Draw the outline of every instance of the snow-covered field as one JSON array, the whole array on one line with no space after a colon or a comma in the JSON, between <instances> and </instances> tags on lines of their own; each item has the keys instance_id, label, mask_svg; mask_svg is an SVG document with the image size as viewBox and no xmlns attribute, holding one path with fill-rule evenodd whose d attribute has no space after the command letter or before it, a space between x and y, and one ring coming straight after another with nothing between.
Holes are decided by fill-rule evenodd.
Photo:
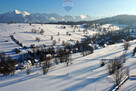
<instances>
[{"instance_id":1,"label":"snow-covered field","mask_svg":"<svg viewBox=\"0 0 136 91\"><path fill-rule=\"evenodd\" d=\"M124 51L123 50L123 44L115 44L102 49L95 50L94 54L89 55L85 57L82 57L79 53L75 54L72 55L73 60L73 64L67 67L66 68L65 64L61 64L52 67L47 75L43 75L40 68L34 69L35 68L31 68L32 72L30 75L26 75L25 70L12 76L2 77L0 79L0 91L45 91L80 91L78 90L83 91L107 91L111 89L113 85L111 76L108 75L106 67L100 67L100 62L101 58L110 59L120 56ZM135 48L136 42L136 41L133 41L127 53L128 57L127 56L128 60L125 65L128 65L126 66L130 67L130 75L134 75L136 70L136 66L135 57L131 57L134 46ZM128 91L132 89L136 89L135 83L135 79L131 79L125 83L124 86L122 86L120 90L124 91L124 89L128 88Z\"/></svg>"},{"instance_id":2,"label":"snow-covered field","mask_svg":"<svg viewBox=\"0 0 136 91\"><path fill-rule=\"evenodd\" d=\"M116 44L108 46L108 47L95 50L93 54L83 57L80 53L72 54L73 64L67 67L65 64L61 64L57 65L51 67L49 72L45 75L42 74L42 69L40 68L31 67L31 71L30 75L27 75L25 70L16 72L16 74L11 76L1 76L0 79L0 91L108 91L112 90L113 85L112 76L108 75L107 69L106 66L102 67L100 67L100 61L102 58L107 59L112 59L116 57L118 57L122 55L124 51L123 45L121 42L120 44ZM14 24L8 25L4 24L0 24L0 36L0 49L2 49L7 53L16 55L15 54L12 50L17 47L21 47L16 44L10 39L9 35L14 33L15 32L14 36L25 45L28 46L32 43L37 45L44 44L51 45L52 43L49 36L52 35L57 39L58 38L57 33L60 32L60 38L63 40L68 41L69 39L82 40L80 39L85 37L83 32L78 32L72 33L73 29L69 28L65 29L60 29L60 25L37 25L31 26L27 24ZM130 71L130 75L135 75L136 73L136 64L135 57L131 57L132 55L133 50L136 44L136 40L130 42L131 46L127 52L127 59L128 59L125 65L129 67ZM129 90L135 91L136 89L136 79L134 78L135 79L130 79L119 89L122 91L131 91ZM44 35L30 33L32 28L40 29L39 28L39 27L43 28L45 31ZM39 42L34 41L36 36L40 37L43 41ZM67 30L68 31L73 35L70 36L66 36L66 35ZM91 35L97 32L94 32L90 30L89 35ZM5 40L9 40L9 42L4 42ZM24 50L25 52L25 49L21 49ZM20 27L17 26L20 25Z\"/></svg>"},{"instance_id":3,"label":"snow-covered field","mask_svg":"<svg viewBox=\"0 0 136 91\"><path fill-rule=\"evenodd\" d=\"M10 35L13 35L15 39L16 39L20 42L25 46L30 47L31 44L36 44L34 45L38 46L43 44L49 46L53 44L53 41L54 40L58 41L57 42L56 46L57 45L61 45L62 43L62 41L68 42L72 44L73 42L74 44L77 40L81 41L83 38L87 38L83 35L92 35L97 32L95 32L90 30L89 29L88 34L84 34L83 32L83 28L75 29L75 32L73 32L73 28L69 27L71 26L66 26L66 29L62 29L61 26L63 25L56 25L42 24L44 25L38 24L32 24L31 26L28 24L0 24L0 49L1 49L0 51L6 52L9 55L14 55L13 49L14 50L16 48L20 48L20 50L26 51L23 49L12 40L11 41ZM41 31L42 28L44 30L44 34L42 36L39 32ZM35 29L37 33L31 33L32 29ZM40 38L40 42L38 42L36 41L36 37ZM66 32L68 32L72 35L70 36L66 35ZM52 41L51 39L51 36L53 36L53 39ZM7 40L8 40L8 42L4 42ZM80 30L80 31L77 30L81 29ZM59 32L59 37L58 35Z\"/></svg>"},{"instance_id":4,"label":"snow-covered field","mask_svg":"<svg viewBox=\"0 0 136 91\"><path fill-rule=\"evenodd\" d=\"M83 32L84 28L82 28L79 24L78 27L80 28L76 29L75 28L75 32L73 32L74 28L71 27L66 25L66 29L61 28L62 25L58 25L42 24L44 25L38 24L32 24L31 26L28 24L22 24L16 23L18 24L0 24L0 51L6 52L7 54L12 56L13 55L15 56L16 54L12 51L16 48L18 48L24 52L26 51L20 46L15 43L10 37L10 35L13 35L15 39L19 41L19 42L23 44L23 46L30 47L31 44L35 44L37 46L44 45L42 44L49 46L53 44L53 41L54 40L56 40L57 44L55 45L61 45L63 41L68 42L72 44L74 44L77 40L81 41L83 39L87 37L85 36L91 36L96 33L97 33L97 31L93 31L93 29L89 29L88 32L88 34L86 34ZM102 26L102 28L106 28L108 29L110 25L112 24L106 24ZM120 28L116 26L111 26L113 27L110 27L113 30L117 30ZM42 35L41 36L40 32L42 28L44 30L44 34ZM40 42L38 42L36 41L36 37L40 38ZM35 29L36 31L36 33L32 33L32 29ZM70 35L70 36L65 34L68 32ZM53 39L52 41L51 39L51 36L53 36ZM8 42L4 42L7 41L8 39ZM59 32L59 37L58 35Z\"/></svg>"}]
</instances>

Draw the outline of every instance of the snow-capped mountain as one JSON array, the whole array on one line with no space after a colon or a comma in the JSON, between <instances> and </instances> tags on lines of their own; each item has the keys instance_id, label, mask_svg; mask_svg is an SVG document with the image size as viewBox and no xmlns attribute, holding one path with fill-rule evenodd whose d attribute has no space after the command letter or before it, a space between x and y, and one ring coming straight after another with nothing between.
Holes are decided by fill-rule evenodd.
<instances>
[{"instance_id":1,"label":"snow-capped mountain","mask_svg":"<svg viewBox=\"0 0 136 91\"><path fill-rule=\"evenodd\" d=\"M68 15L64 16L59 15L56 13L47 14L39 13L33 13L31 14L25 11L22 11L22 12L18 10L13 10L15 11L11 11L0 15L0 22L3 23L13 22L20 23L28 22L39 23L46 23L51 22L66 21L82 21L89 20L93 20L93 18L89 16L82 15L76 16L72 16Z\"/></svg>"},{"instance_id":2,"label":"snow-capped mountain","mask_svg":"<svg viewBox=\"0 0 136 91\"><path fill-rule=\"evenodd\" d=\"M27 20L26 16L30 15L31 14L25 11L22 12L17 10L13 10L15 11L11 11L4 14L0 15L0 22L27 22Z\"/></svg>"}]
</instances>

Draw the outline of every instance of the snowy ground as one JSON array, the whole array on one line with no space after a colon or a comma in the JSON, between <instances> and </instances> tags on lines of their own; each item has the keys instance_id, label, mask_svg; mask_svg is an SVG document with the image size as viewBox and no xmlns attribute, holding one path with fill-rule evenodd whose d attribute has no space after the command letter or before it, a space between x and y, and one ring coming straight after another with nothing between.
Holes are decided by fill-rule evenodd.
<instances>
[{"instance_id":1,"label":"snowy ground","mask_svg":"<svg viewBox=\"0 0 136 91\"><path fill-rule=\"evenodd\" d=\"M88 29L88 34L83 33L83 29L84 30L79 24L78 27L80 28L76 29L75 28L75 32L73 32L74 28L71 27L66 25L66 29L62 29L61 26L63 25L58 25L52 24L54 25L46 24L42 24L44 25L38 24L32 24L31 26L28 24L18 24L20 23L14 24L2 24L1 22L0 27L0 51L6 52L6 54L13 56L18 56L12 51L16 48L18 48L24 52L26 51L26 50L22 48L22 47L18 45L12 40L11 41L10 35L13 35L16 40L17 40L25 46L28 47L30 47L31 44L36 44L34 45L39 46L43 44L49 46L53 44L53 41L54 40L56 40L57 44L55 45L61 45L62 43L62 41L68 42L72 44L74 44L77 40L81 41L82 39L87 38L84 36L91 36L96 33L98 33L98 31L92 31L95 29ZM111 24L106 24L101 27L109 29L108 28L110 27L110 28L110 30L117 30L120 28L116 26L115 26L109 27L111 26ZM42 28L45 31L43 35L42 35L39 33ZM32 29L35 29L37 33L31 33ZM36 41L36 37L40 38L40 42L38 42ZM70 32L68 33L72 35L70 36L66 35L66 32ZM53 36L53 39L52 41L51 39L51 36ZM4 42L7 40L8 40L8 42ZM58 33L59 31L59 35L58 37ZM81 29L80 30L80 31L77 30Z\"/></svg>"},{"instance_id":2,"label":"snowy ground","mask_svg":"<svg viewBox=\"0 0 136 91\"><path fill-rule=\"evenodd\" d=\"M10 35L13 35L15 39L16 39L20 42L23 43L24 46L30 47L31 44L34 44L38 46L44 44L48 46L52 45L54 40L58 41L57 42L56 46L57 45L61 45L62 43L62 41L68 42L72 44L76 42L75 41L79 40L80 42L83 38L87 38L83 35L92 35L97 32L95 32L90 30L87 32L89 32L88 34L84 34L83 32L83 28L79 28L80 30L79 32L77 28L75 31L76 32L73 32L73 28L69 27L71 26L66 26L66 29L62 29L61 26L62 25L56 25L42 24L44 25L38 24L32 24L31 26L28 24L0 24L0 51L6 52L7 54L12 56L13 54L15 57L15 53L12 51L16 48L17 48L21 49L19 50L26 51L18 45L12 40L11 41ZM42 35L39 33L41 29L42 29L46 32ZM36 29L37 33L36 34L31 32L32 29ZM40 38L41 41L39 42L35 41L36 37ZM66 35L66 32L68 32L72 35L70 36ZM52 39L51 41L51 36L53 36L53 40ZM60 35L58 37L58 31ZM4 42L7 40L8 40L8 42ZM60 42L59 40L60 38ZM70 41L71 40L73 41Z\"/></svg>"},{"instance_id":3,"label":"snowy ground","mask_svg":"<svg viewBox=\"0 0 136 91\"><path fill-rule=\"evenodd\" d=\"M16 72L16 74L12 76L0 76L0 91L105 91L112 90L113 84L112 80L112 76L108 75L106 66L104 67L100 67L100 61L102 58L107 59L113 59L113 58L121 56L124 52L122 43L118 44L117 44L109 46L105 48L99 49L94 51L94 53L85 57L81 57L80 53L74 54L72 54L73 64L67 67L66 66L65 64L61 64L57 65L51 67L49 72L45 75L42 74L42 72L41 68L39 68L31 67L31 71L30 76L26 74L25 70ZM59 29L56 29L56 25L45 25L45 26L37 25L31 27L27 24L21 24L21 27L18 27L19 24L8 25L4 24L0 24L1 29L0 30L1 31L0 35L0 49L2 49L8 53L12 54L11 50L17 47L21 47L16 44L10 39L9 34L14 34L12 33L16 32L15 36L26 45L27 45L31 42L38 44L40 44L34 41L30 40L34 40L35 36L41 36L39 37L44 39L41 43L49 43L49 39L48 35L56 35L58 31L63 35L60 35L62 39L69 40L68 38L79 39L83 38L81 37L85 34L76 32L70 37L64 37L66 36L64 31L74 31L70 29L66 30L60 29L58 24L57 27ZM127 52L127 55L128 61L124 64L130 68L130 75L135 75L136 73L136 64L135 57L131 57L132 53L133 50L136 44L136 40L131 42L131 46ZM135 87L136 80L135 78L127 81L120 89L122 91L128 91L132 90L132 91L136 90L136 85ZM45 36L38 34L32 34L28 32L34 27L39 28L39 26L40 26L45 29L43 30L49 30L44 34L47 36L43 37ZM6 40L7 40L8 38L9 42L2 42ZM94 32L90 30L90 35ZM23 31L28 31L27 34Z\"/></svg>"},{"instance_id":4,"label":"snowy ground","mask_svg":"<svg viewBox=\"0 0 136 91\"><path fill-rule=\"evenodd\" d=\"M111 90L111 89L113 85L111 78L112 77L108 75L106 67L100 67L100 62L101 58L110 59L120 56L124 51L123 50L123 44L115 44L102 49L95 50L94 54L89 55L85 57L82 57L79 53L71 55L73 56L73 64L70 66L66 67L65 64L60 64L57 66L53 66L47 75L42 75L40 68L35 69L31 68L31 70L33 69L32 73L30 75L26 75L25 70L13 76L1 77L0 80L0 91L45 91L70 91L106 91ZM133 58L131 57L133 48L135 47L136 43L136 41L132 41L134 42L131 42L131 46L127 53L128 57L128 60L125 65L129 66L130 68L130 75L134 75L136 71L136 66L135 57ZM131 79L125 83L124 86L122 86L120 90L125 91L127 90L128 91L132 89L136 89L135 83L136 83L135 79Z\"/></svg>"}]
</instances>

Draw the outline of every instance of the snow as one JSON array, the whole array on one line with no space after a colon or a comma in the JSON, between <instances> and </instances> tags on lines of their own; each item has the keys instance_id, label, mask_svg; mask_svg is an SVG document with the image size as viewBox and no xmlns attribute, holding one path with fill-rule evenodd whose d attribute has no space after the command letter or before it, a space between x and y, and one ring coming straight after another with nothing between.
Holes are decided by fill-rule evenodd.
<instances>
[{"instance_id":1,"label":"snow","mask_svg":"<svg viewBox=\"0 0 136 91\"><path fill-rule=\"evenodd\" d=\"M81 19L86 19L87 17L83 15L80 15Z\"/></svg>"},{"instance_id":2,"label":"snow","mask_svg":"<svg viewBox=\"0 0 136 91\"><path fill-rule=\"evenodd\" d=\"M22 12L23 16L26 16L31 14L25 11Z\"/></svg>"},{"instance_id":3,"label":"snow","mask_svg":"<svg viewBox=\"0 0 136 91\"><path fill-rule=\"evenodd\" d=\"M136 89L136 84L135 86L136 82L136 78L131 78L118 90L121 91L135 91Z\"/></svg>"},{"instance_id":4,"label":"snow","mask_svg":"<svg viewBox=\"0 0 136 91\"><path fill-rule=\"evenodd\" d=\"M57 20L53 17L52 17L48 20Z\"/></svg>"},{"instance_id":5,"label":"snow","mask_svg":"<svg viewBox=\"0 0 136 91\"><path fill-rule=\"evenodd\" d=\"M13 14L14 17L17 13L17 15L21 15L21 13L24 17L31 14L25 11L22 12L18 10L13 10L15 11L11 11L8 13Z\"/></svg>"},{"instance_id":6,"label":"snow","mask_svg":"<svg viewBox=\"0 0 136 91\"><path fill-rule=\"evenodd\" d=\"M47 74L45 75L42 74L42 69L40 68L31 67L30 69L31 71L30 75L27 75L25 70L21 71L17 71L15 75L9 76L0 76L0 91L107 91L112 90L113 87L112 76L108 74L106 66L102 67L100 67L100 61L102 58L107 59L113 59L113 58L121 56L124 52L123 43L118 43L120 44L116 44L105 47L107 48L102 48L95 50L93 54L83 57L80 53L72 54L73 64L67 67L65 63L64 63L57 65L52 66ZM86 35L82 32L82 28L81 27L81 32L77 31L73 33L72 27L66 26L67 28L62 30L61 25L52 25L48 24L44 25L36 24L32 24L31 26L28 24L9 24L11 25L4 24L0 24L0 49L2 49L7 53L14 55L16 55L15 53L11 51L13 49L20 46L15 43L10 39L9 35L13 34L15 38L23 43L24 45L29 46L32 44L40 45L42 44L51 45L52 41L50 40L50 36L53 35L55 40L56 39L60 38L62 42L63 40L68 41L71 39L74 40L80 40L85 37L83 36ZM127 61L124 65L129 67L130 71L130 75L135 75L136 69L136 64L135 57L131 57L132 55L133 50L136 44L136 40L130 42L131 46L127 52ZM132 90L132 91L136 90L136 79L132 78L127 81L120 89L122 91L128 91ZM38 30L40 26L41 29L44 29L45 33L42 35L38 33L35 34L31 33L31 29L35 29ZM92 35L98 32L93 31L89 30L88 29L89 33L88 35ZM34 41L36 37L40 37L42 41L38 42ZM73 35L69 36L66 36L67 31L71 33ZM10 42L3 42L4 40L8 40ZM60 32L60 36L57 35L58 32ZM56 44L60 46L60 43ZM24 50L25 52L25 49L21 49Z\"/></svg>"},{"instance_id":7,"label":"snow","mask_svg":"<svg viewBox=\"0 0 136 91\"><path fill-rule=\"evenodd\" d=\"M105 24L101 26L103 27L101 28L109 28L111 30L119 30L120 28L120 27L110 24Z\"/></svg>"},{"instance_id":8,"label":"snow","mask_svg":"<svg viewBox=\"0 0 136 91\"><path fill-rule=\"evenodd\" d=\"M25 71L24 71L13 76L3 77L0 80L0 90L3 91L27 91L46 91L44 90L53 91L91 91L106 91L111 89L113 85L112 81L111 80L111 76L108 75L106 67L100 67L100 62L101 58L106 58L108 59L113 58L122 54L123 52L123 44L117 44L109 46L107 48L99 49L94 52L94 54L84 57L82 57L79 53L71 55L73 56L73 63L72 65L67 67L63 64L60 64L51 68L51 69L47 75L42 75L42 73L40 70L36 70L29 75L26 75ZM132 56L131 55L131 52L135 44L136 44L134 40L131 44L133 45L127 53L129 54L128 57ZM135 62L134 61L130 63L131 65L128 64L130 67L133 63L134 67L133 65L134 68L136 65L134 64ZM130 61L135 58L131 58L133 59L128 60L128 62ZM5 79L8 78L10 79Z\"/></svg>"},{"instance_id":9,"label":"snow","mask_svg":"<svg viewBox=\"0 0 136 91\"><path fill-rule=\"evenodd\" d=\"M12 40L11 41L10 35L12 35L25 46L28 47L30 47L31 44L35 44L37 46L43 45L43 44L48 46L52 45L53 40L57 40L57 46L62 44L62 41L68 42L72 44L74 44L77 40L81 41L83 37L84 38L87 38L83 35L92 35L96 33L95 31L88 30L89 32L88 34L84 34L83 32L83 28L80 28L80 33L77 28L75 31L77 32L73 32L73 28L69 27L71 26L66 26L66 29L62 29L61 26L63 25L57 25L53 24L55 25L46 24L40 25L42 24L32 24L31 26L28 24L23 24L19 23L17 24L0 24L0 36L1 34L0 38L0 42L1 40L0 45L1 43L0 48L1 49L0 51L3 51L7 53L7 54L13 56L11 55L18 56L12 51L16 48L19 48L21 50L25 52L25 51L22 47L18 45ZM40 30L42 29L46 32L42 35L40 34ZM39 42L35 41L36 37L40 38L41 41ZM31 31L32 29L36 29L37 33L32 33ZM66 32L68 32L72 35L70 36L66 35ZM53 38L52 42L51 40L51 36L53 36ZM59 31L60 35L58 37L58 33ZM8 40L8 42L5 42L3 41ZM59 40L60 38L60 42ZM74 41L71 41L72 40Z\"/></svg>"},{"instance_id":10,"label":"snow","mask_svg":"<svg viewBox=\"0 0 136 91\"><path fill-rule=\"evenodd\" d=\"M20 14L23 13L18 10L14 10L14 13L16 14Z\"/></svg>"}]
</instances>

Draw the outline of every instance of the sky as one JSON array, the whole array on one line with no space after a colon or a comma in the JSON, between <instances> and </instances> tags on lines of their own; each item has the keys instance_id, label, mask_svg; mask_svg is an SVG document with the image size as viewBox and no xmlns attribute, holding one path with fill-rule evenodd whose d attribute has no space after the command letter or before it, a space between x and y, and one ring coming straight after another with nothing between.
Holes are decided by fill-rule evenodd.
<instances>
[{"instance_id":1,"label":"sky","mask_svg":"<svg viewBox=\"0 0 136 91\"><path fill-rule=\"evenodd\" d=\"M0 12L1 14L7 12L12 11L16 9L22 11L26 11L32 13L57 13L61 15L71 15L76 16L74 15L79 15L83 14L84 15L88 15L96 17L107 16L112 16L121 14L125 14L136 15L136 0L71 0L73 4L74 4L72 9L68 12L64 9L63 4L65 0L0 0Z\"/></svg>"}]
</instances>

